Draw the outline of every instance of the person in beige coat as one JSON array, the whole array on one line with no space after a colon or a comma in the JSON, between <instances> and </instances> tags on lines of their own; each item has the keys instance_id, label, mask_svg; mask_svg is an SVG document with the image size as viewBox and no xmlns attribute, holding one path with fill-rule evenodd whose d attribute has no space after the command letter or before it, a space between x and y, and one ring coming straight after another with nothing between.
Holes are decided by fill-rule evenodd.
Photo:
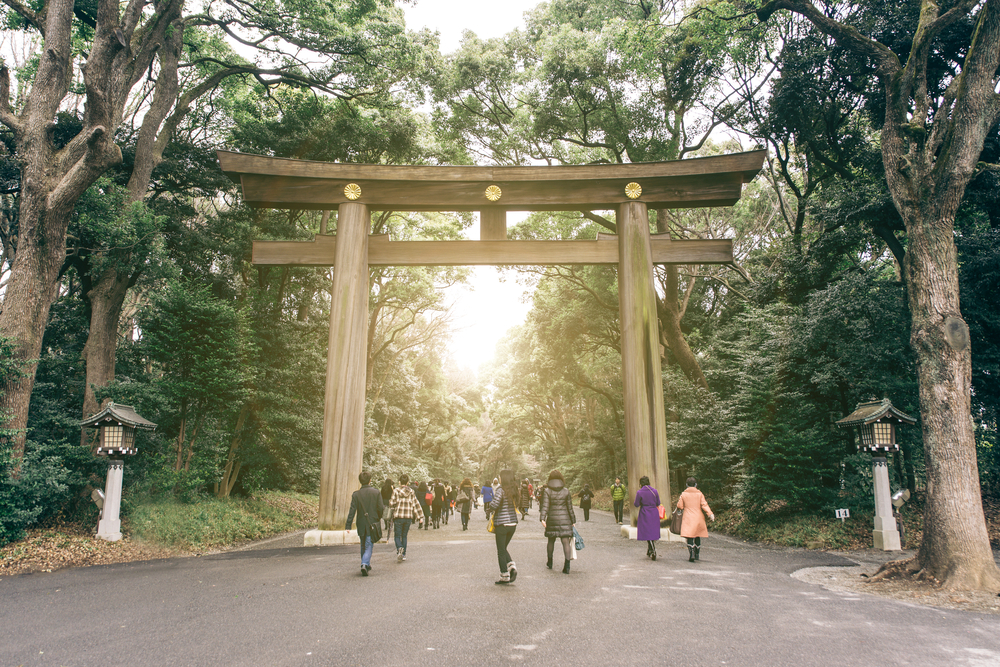
<instances>
[{"instance_id":1,"label":"person in beige coat","mask_svg":"<svg viewBox=\"0 0 1000 667\"><path fill-rule=\"evenodd\" d=\"M707 526L705 520L706 513L713 522L715 517L704 496L697 488L697 480L693 477L689 477L686 482L687 488L680 496L677 507L683 510L681 536L686 538L689 552L689 562L694 562L700 560L700 552L701 538L708 536Z\"/></svg>"}]
</instances>

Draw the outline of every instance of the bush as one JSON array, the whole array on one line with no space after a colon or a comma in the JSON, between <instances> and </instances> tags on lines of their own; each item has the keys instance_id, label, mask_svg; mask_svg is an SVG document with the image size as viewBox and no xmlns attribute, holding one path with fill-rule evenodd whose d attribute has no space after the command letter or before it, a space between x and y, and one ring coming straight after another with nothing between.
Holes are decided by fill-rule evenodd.
<instances>
[{"instance_id":1,"label":"bush","mask_svg":"<svg viewBox=\"0 0 1000 667\"><path fill-rule=\"evenodd\" d=\"M59 513L70 496L71 485L77 480L72 471L65 466L63 459L29 442L25 445L27 450L15 477L15 461L9 448L0 453L0 525L0 546L23 537L27 528L51 516Z\"/></svg>"}]
</instances>

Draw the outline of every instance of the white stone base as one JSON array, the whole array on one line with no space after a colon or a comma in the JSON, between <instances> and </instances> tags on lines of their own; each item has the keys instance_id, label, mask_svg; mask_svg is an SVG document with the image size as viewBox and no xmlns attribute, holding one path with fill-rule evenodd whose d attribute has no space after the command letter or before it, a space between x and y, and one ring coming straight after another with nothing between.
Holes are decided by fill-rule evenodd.
<instances>
[{"instance_id":1,"label":"white stone base","mask_svg":"<svg viewBox=\"0 0 1000 667\"><path fill-rule=\"evenodd\" d=\"M344 531L326 531L317 529L306 531L304 539L304 546L321 546L334 545L355 544L360 545L360 539L356 530ZM383 536L379 543L387 543L387 539Z\"/></svg>"},{"instance_id":2,"label":"white stone base","mask_svg":"<svg viewBox=\"0 0 1000 667\"><path fill-rule=\"evenodd\" d=\"M120 531L120 521L113 522L102 520L99 523L96 537L108 541L114 542L122 539L122 535Z\"/></svg>"},{"instance_id":3,"label":"white stone base","mask_svg":"<svg viewBox=\"0 0 1000 667\"><path fill-rule=\"evenodd\" d=\"M673 541L680 542L686 542L685 538L670 532L668 528L661 527L661 536L659 541L665 541L669 542ZM627 524L621 526L621 536L631 540L637 540L637 528Z\"/></svg>"},{"instance_id":4,"label":"white stone base","mask_svg":"<svg viewBox=\"0 0 1000 667\"><path fill-rule=\"evenodd\" d=\"M886 551L896 551L901 550L900 538L898 530L873 530L873 538L874 548Z\"/></svg>"},{"instance_id":5,"label":"white stone base","mask_svg":"<svg viewBox=\"0 0 1000 667\"><path fill-rule=\"evenodd\" d=\"M102 510L95 537L108 541L117 541L122 540L120 516L120 506L122 489L123 469L123 462L119 460L111 460L109 464Z\"/></svg>"}]
</instances>

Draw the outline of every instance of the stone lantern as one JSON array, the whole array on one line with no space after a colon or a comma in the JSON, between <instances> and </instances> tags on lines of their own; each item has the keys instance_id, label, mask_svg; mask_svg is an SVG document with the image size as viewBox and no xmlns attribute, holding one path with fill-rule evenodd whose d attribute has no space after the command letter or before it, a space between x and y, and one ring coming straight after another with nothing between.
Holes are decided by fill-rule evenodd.
<instances>
[{"instance_id":1,"label":"stone lantern","mask_svg":"<svg viewBox=\"0 0 1000 667\"><path fill-rule=\"evenodd\" d=\"M81 422L82 427L99 428L98 446L96 451L97 455L134 455L137 451L135 447L135 429L154 430L157 425L146 420L136 413L132 406L116 404L112 402L100 412ZM120 508L124 460L109 459L105 491L103 495L95 490L96 500L101 510L101 516L97 529L97 537L110 541L121 540L120 523Z\"/></svg>"},{"instance_id":2,"label":"stone lantern","mask_svg":"<svg viewBox=\"0 0 1000 667\"><path fill-rule=\"evenodd\" d=\"M896 428L898 424L915 425L915 419L893 407L889 399L858 404L853 413L835 422L839 428L858 427L861 441L860 450L872 453L875 508L875 515L873 537L875 548L888 551L901 549L900 534L893 514L888 471L887 452L899 451L899 446L896 440Z\"/></svg>"}]
</instances>

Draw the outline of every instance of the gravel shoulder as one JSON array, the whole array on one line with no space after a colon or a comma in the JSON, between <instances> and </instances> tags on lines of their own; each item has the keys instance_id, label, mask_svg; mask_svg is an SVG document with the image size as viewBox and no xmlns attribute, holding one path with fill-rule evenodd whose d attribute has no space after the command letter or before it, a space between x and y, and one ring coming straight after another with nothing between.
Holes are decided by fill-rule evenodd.
<instances>
[{"instance_id":1,"label":"gravel shoulder","mask_svg":"<svg viewBox=\"0 0 1000 667\"><path fill-rule=\"evenodd\" d=\"M885 562L910 558L917 553L912 549L898 552L884 552L871 549L852 551L829 551L857 563L847 567L822 567L806 568L795 572L791 575L800 581L817 585L832 591L871 595L907 603L987 614L1000 615L1000 597L995 593L981 591L971 592L945 590L924 582L892 580L874 582L870 579Z\"/></svg>"}]
</instances>

